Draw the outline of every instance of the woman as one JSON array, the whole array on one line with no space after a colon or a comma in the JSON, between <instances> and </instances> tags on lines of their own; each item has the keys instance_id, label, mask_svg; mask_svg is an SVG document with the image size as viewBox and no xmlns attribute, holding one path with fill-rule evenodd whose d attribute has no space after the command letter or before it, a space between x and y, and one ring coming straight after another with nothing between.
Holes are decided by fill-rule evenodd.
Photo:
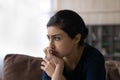
<instances>
[{"instance_id":1,"label":"woman","mask_svg":"<svg viewBox=\"0 0 120 80\"><path fill-rule=\"evenodd\" d=\"M51 17L47 25L48 32L47 36L50 42L48 47L46 47L44 51L46 56L42 63L41 69L43 70L43 80L105 80L105 70L104 63L105 63L103 55L95 48L85 43L84 41L88 34L88 30L85 25L84 22L80 16L75 12L71 10L61 10Z\"/></svg>"}]
</instances>

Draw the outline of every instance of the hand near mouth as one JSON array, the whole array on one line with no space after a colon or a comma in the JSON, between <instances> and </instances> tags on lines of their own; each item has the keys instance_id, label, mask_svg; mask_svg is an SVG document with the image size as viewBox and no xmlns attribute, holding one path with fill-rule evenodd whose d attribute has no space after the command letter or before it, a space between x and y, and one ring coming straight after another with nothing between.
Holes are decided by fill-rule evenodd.
<instances>
[{"instance_id":1,"label":"hand near mouth","mask_svg":"<svg viewBox=\"0 0 120 80\"><path fill-rule=\"evenodd\" d=\"M51 78L59 75L63 75L62 74L64 67L64 63L63 59L60 58L55 55L56 54L55 50L52 49L47 47L44 51L46 56L45 58L41 64L42 64L41 69L45 71L48 75L49 76L50 76Z\"/></svg>"}]
</instances>

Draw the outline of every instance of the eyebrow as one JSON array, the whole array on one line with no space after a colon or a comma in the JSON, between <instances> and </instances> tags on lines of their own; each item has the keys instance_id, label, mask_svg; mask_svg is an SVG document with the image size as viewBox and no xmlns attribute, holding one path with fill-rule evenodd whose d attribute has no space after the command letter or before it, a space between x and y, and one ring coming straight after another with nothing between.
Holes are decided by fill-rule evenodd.
<instances>
[{"instance_id":1,"label":"eyebrow","mask_svg":"<svg viewBox=\"0 0 120 80\"><path fill-rule=\"evenodd\" d=\"M63 36L60 34L53 34L51 35L52 37L57 36ZM46 36L49 37L49 35Z\"/></svg>"}]
</instances>

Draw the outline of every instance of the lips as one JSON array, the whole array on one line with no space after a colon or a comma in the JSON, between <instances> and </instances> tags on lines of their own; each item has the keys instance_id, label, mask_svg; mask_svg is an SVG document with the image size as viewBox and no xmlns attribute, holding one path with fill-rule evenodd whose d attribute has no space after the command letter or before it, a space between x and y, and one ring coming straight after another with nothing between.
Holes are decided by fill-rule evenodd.
<instances>
[{"instance_id":1,"label":"lips","mask_svg":"<svg viewBox=\"0 0 120 80\"><path fill-rule=\"evenodd\" d=\"M54 50L49 50L49 53L54 54L52 55L57 56L57 52Z\"/></svg>"}]
</instances>

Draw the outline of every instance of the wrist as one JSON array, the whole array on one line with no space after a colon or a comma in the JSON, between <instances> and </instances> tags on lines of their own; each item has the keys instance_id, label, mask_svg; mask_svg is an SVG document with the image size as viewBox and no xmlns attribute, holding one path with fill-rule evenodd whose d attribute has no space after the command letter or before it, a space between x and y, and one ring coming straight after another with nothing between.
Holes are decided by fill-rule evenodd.
<instances>
[{"instance_id":1,"label":"wrist","mask_svg":"<svg viewBox=\"0 0 120 80\"><path fill-rule=\"evenodd\" d=\"M52 80L64 80L63 77L64 79L63 74L63 70L60 65L56 65L56 67L53 75L52 76Z\"/></svg>"}]
</instances>

